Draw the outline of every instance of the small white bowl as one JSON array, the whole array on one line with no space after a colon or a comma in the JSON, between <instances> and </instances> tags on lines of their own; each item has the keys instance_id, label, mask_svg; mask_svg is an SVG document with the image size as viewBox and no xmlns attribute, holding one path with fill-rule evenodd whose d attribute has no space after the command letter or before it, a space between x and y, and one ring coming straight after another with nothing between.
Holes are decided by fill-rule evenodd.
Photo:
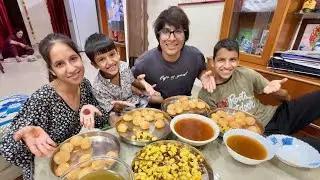
<instances>
[{"instance_id":1,"label":"small white bowl","mask_svg":"<svg viewBox=\"0 0 320 180\"><path fill-rule=\"evenodd\" d=\"M182 141L191 145L196 146L201 146L213 141L217 138L220 132L219 126L212 120L204 116L196 114L182 114L177 116L176 116L172 119L170 123L170 127L173 133ZM207 140L203 141L196 141L184 138L175 131L174 127L177 122L184 119L188 119L189 118L196 119L206 123L209 124L214 131L214 136L211 138Z\"/></svg>"},{"instance_id":2,"label":"small white bowl","mask_svg":"<svg viewBox=\"0 0 320 180\"><path fill-rule=\"evenodd\" d=\"M281 146L280 144L276 144L274 145L271 141L260 135L251 131L243 129L233 129L226 132L223 137L224 142L227 147L228 151L234 159L242 163L249 165L254 165L259 164L265 161L272 159L275 155L277 151ZM232 135L241 135L249 137L256 140L260 143L265 147L267 151L267 155L265 159L261 160L257 160L248 158L237 153L230 148L227 144L227 140L230 136L234 136Z\"/></svg>"}]
</instances>

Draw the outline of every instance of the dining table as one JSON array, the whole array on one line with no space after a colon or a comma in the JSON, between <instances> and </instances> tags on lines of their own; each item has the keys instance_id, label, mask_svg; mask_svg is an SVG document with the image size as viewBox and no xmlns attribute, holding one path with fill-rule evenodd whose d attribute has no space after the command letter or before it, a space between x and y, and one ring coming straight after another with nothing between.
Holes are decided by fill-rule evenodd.
<instances>
[{"instance_id":1,"label":"dining table","mask_svg":"<svg viewBox=\"0 0 320 180\"><path fill-rule=\"evenodd\" d=\"M274 157L270 160L257 165L247 165L239 162L234 159L229 153L226 146L221 138L217 138L217 139L197 149L204 153L202 154L206 157L212 168L214 173L214 179L217 180L320 180L320 168L310 169L293 167L286 164ZM35 162L34 179L37 180L55 180L60 178L55 176L52 172L50 168L50 159L42 157L35 157L34 164ZM126 143L120 139L119 135L115 128L112 128L105 131L111 134L118 138L120 142L120 159L126 163L130 166L136 154L142 147L136 146ZM172 135L168 137L175 139Z\"/></svg>"}]
</instances>

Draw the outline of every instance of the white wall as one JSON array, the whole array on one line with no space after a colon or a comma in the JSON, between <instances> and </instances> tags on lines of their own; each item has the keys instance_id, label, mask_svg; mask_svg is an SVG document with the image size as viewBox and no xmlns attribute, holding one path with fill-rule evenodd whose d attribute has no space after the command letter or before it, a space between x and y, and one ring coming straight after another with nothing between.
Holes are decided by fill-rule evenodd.
<instances>
[{"instance_id":1,"label":"white wall","mask_svg":"<svg viewBox=\"0 0 320 180\"><path fill-rule=\"evenodd\" d=\"M212 56L213 52L213 46L217 43L219 39L220 29L223 13L224 6L224 2L218 2L216 3L210 3L190 5L185 5L179 6L184 10L188 17L190 22L190 34L189 39L186 44L191 45L197 47L205 56ZM156 19L161 12L162 11L170 6L178 5L179 0L148 0L148 13L149 17L148 22L148 38L149 44L148 49L152 49L158 45L153 29L153 24ZM197 78L194 85L201 87L201 82Z\"/></svg>"},{"instance_id":2,"label":"white wall","mask_svg":"<svg viewBox=\"0 0 320 180\"><path fill-rule=\"evenodd\" d=\"M214 46L217 42L219 40L220 28L221 23L223 14L224 2L219 2L215 3L210 3L190 5L185 5L179 6L184 10L188 17L190 22L190 36L187 44L197 47L205 56L212 56ZM152 49L158 45L156 38L153 31L153 24L155 20L162 11L170 6L178 5L179 0L148 0L148 13L149 17L148 22L148 38L149 44L148 49Z\"/></svg>"},{"instance_id":3,"label":"white wall","mask_svg":"<svg viewBox=\"0 0 320 180\"><path fill-rule=\"evenodd\" d=\"M90 35L94 33L99 32L99 27L98 22L96 2L93 0L65 0L65 7L69 26L72 39L79 47L82 50L80 51L84 50L85 41Z\"/></svg>"},{"instance_id":4,"label":"white wall","mask_svg":"<svg viewBox=\"0 0 320 180\"><path fill-rule=\"evenodd\" d=\"M26 6L31 23L34 31L35 36L34 40L32 33L31 35L31 30L29 25L25 11L20 0L17 0L26 26L31 43L33 45L40 42L46 35L53 32L52 27L50 20L50 16L47 8L46 1L47 0L25 0Z\"/></svg>"}]
</instances>

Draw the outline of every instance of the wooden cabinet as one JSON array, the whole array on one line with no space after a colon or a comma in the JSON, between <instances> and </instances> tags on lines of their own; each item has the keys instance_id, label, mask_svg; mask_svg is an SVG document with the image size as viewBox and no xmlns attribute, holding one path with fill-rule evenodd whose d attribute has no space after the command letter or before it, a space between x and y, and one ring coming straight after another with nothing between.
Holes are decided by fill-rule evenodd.
<instances>
[{"instance_id":1,"label":"wooden cabinet","mask_svg":"<svg viewBox=\"0 0 320 180\"><path fill-rule=\"evenodd\" d=\"M296 29L299 23L299 19L294 14L294 12L298 11L301 7L303 0L278 0L277 4L274 10L270 11L266 11L262 7L261 12L254 12L253 10L243 9L243 0L226 0L225 3L224 12L220 34L220 39L229 38L237 39L240 45L242 51L240 54L240 60L256 64L265 65L275 50L288 49L290 45L292 38L295 34ZM252 49L246 47L246 42L250 44L249 40L253 45Z\"/></svg>"},{"instance_id":2,"label":"wooden cabinet","mask_svg":"<svg viewBox=\"0 0 320 180\"><path fill-rule=\"evenodd\" d=\"M301 17L295 14L302 8L303 0L278 0L276 5L273 10L264 12L263 8L256 12L248 9L244 10L243 5L244 0L225 0L225 4L223 18L221 26L220 39L229 38L235 39L239 42L241 49L239 57L241 66L245 66L256 70L269 80L287 78L290 80L284 84L283 88L287 90L292 98L293 99L297 98L303 95L320 89L320 78L316 78L279 71L274 71L267 68L267 64L270 58L276 50L289 50L293 41L300 22L301 22ZM300 135L306 135L320 138L320 119L298 133ZM256 97L263 103L275 105L281 103L267 95L260 95ZM249 49L245 45L246 36L249 36L251 42L254 48Z\"/></svg>"}]
</instances>

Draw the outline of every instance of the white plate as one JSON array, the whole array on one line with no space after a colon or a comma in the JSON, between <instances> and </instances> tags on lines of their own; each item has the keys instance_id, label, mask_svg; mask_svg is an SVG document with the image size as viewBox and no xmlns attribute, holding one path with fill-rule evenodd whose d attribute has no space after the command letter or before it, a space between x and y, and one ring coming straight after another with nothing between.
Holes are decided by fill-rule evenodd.
<instances>
[{"instance_id":1,"label":"white plate","mask_svg":"<svg viewBox=\"0 0 320 180\"><path fill-rule=\"evenodd\" d=\"M278 159L287 164L291 166L297 167L308 168L316 168L320 167L320 153L315 149L307 143L293 137L284 135L272 135L267 137L275 144L279 143L283 146L277 151L276 156Z\"/></svg>"}]
</instances>

